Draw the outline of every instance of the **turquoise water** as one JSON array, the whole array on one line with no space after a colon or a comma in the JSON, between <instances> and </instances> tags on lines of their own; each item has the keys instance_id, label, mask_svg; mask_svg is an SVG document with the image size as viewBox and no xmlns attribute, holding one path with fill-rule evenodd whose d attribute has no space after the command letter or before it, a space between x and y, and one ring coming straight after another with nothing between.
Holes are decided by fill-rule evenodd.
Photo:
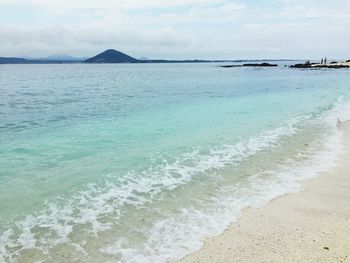
<instances>
[{"instance_id":1,"label":"turquoise water","mask_svg":"<svg viewBox=\"0 0 350 263\"><path fill-rule=\"evenodd\" d=\"M164 262L177 259L200 247L204 238L219 234L240 215L241 210L249 206L259 206L277 196L300 189L300 181L331 165L341 145L339 133L336 128L337 121L347 119L348 100L350 96L350 70L298 70L284 67L284 61L279 68L222 68L215 64L84 65L0 65L0 262Z\"/></svg>"}]
</instances>

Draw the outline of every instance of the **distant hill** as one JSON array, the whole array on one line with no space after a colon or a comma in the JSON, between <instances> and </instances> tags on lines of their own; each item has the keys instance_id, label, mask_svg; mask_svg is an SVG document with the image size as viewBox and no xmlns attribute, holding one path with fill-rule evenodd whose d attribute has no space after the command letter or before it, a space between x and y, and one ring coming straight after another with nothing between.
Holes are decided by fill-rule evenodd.
<instances>
[{"instance_id":1,"label":"distant hill","mask_svg":"<svg viewBox=\"0 0 350 263\"><path fill-rule=\"evenodd\" d=\"M67 54L55 54L51 55L45 58L42 58L42 60L54 60L71 61L81 61L85 59L83 59L74 57Z\"/></svg>"},{"instance_id":2,"label":"distant hill","mask_svg":"<svg viewBox=\"0 0 350 263\"><path fill-rule=\"evenodd\" d=\"M87 57L80 58L78 57L74 57L67 54L53 54L46 57L39 57L23 56L19 56L19 58L23 58L29 61L33 61L33 62L37 61L44 62L42 61L47 61L48 63L51 61L63 61L72 62L83 61L89 58Z\"/></svg>"},{"instance_id":3,"label":"distant hill","mask_svg":"<svg viewBox=\"0 0 350 263\"><path fill-rule=\"evenodd\" d=\"M7 57L0 57L0 64L21 64L26 63L29 61L23 58Z\"/></svg>"},{"instance_id":4,"label":"distant hill","mask_svg":"<svg viewBox=\"0 0 350 263\"><path fill-rule=\"evenodd\" d=\"M152 60L146 57L142 57L138 59L140 60L147 61Z\"/></svg>"},{"instance_id":5,"label":"distant hill","mask_svg":"<svg viewBox=\"0 0 350 263\"><path fill-rule=\"evenodd\" d=\"M144 64L149 63L210 63L217 62L215 63L230 62L252 62L279 61L277 60L268 60L270 59L262 60L203 60L195 59L177 60L155 59L150 59L146 57L142 57L137 59L119 51L113 49L109 49L93 57L87 59L85 58L76 58L69 55L64 54L60 54L52 55L47 57L39 58L34 58L25 56L19 57L0 57L0 64L68 64L91 63L140 63ZM278 60L283 61L290 61L292 60L280 59Z\"/></svg>"},{"instance_id":6,"label":"distant hill","mask_svg":"<svg viewBox=\"0 0 350 263\"><path fill-rule=\"evenodd\" d=\"M84 61L87 63L136 63L140 61L136 59L119 51L113 49L109 49L93 57L86 60Z\"/></svg>"}]
</instances>

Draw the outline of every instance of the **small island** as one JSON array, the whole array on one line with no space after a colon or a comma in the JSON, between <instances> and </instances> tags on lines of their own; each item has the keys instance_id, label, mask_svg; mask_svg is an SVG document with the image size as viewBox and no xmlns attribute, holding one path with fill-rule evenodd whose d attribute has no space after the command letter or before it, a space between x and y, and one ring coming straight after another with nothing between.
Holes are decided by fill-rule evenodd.
<instances>
[{"instance_id":1,"label":"small island","mask_svg":"<svg viewBox=\"0 0 350 263\"><path fill-rule=\"evenodd\" d=\"M292 65L289 67L294 68L309 69L313 69L328 68L333 69L350 68L350 60L349 60L341 62L333 61L329 63L324 63L322 60L321 63L312 63L309 61L304 62L306 63Z\"/></svg>"},{"instance_id":2,"label":"small island","mask_svg":"<svg viewBox=\"0 0 350 263\"><path fill-rule=\"evenodd\" d=\"M222 65L221 67L225 68L240 67L278 67L278 65L276 64L272 64L264 62L265 63L250 63L239 65Z\"/></svg>"}]
</instances>

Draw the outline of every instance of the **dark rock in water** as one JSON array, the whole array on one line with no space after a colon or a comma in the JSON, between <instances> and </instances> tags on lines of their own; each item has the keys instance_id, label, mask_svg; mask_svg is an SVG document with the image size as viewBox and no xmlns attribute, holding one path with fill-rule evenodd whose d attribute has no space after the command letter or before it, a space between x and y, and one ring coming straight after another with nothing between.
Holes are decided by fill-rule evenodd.
<instances>
[{"instance_id":1,"label":"dark rock in water","mask_svg":"<svg viewBox=\"0 0 350 263\"><path fill-rule=\"evenodd\" d=\"M329 68L333 69L346 68L350 68L350 66L348 65L337 64L337 62L326 65L322 64L314 63L310 63L310 61L307 61L303 64L298 64L292 65L289 67L294 68L305 68L312 69Z\"/></svg>"},{"instance_id":2,"label":"dark rock in water","mask_svg":"<svg viewBox=\"0 0 350 263\"><path fill-rule=\"evenodd\" d=\"M298 64L292 65L289 67L294 68L311 68L312 66L313 65L317 63L312 63L308 60L303 64Z\"/></svg>"},{"instance_id":3,"label":"dark rock in water","mask_svg":"<svg viewBox=\"0 0 350 263\"><path fill-rule=\"evenodd\" d=\"M329 250L329 247L324 247L325 250Z\"/></svg>"},{"instance_id":4,"label":"dark rock in water","mask_svg":"<svg viewBox=\"0 0 350 263\"><path fill-rule=\"evenodd\" d=\"M242 67L242 65L221 65L221 67L226 68L238 67Z\"/></svg>"},{"instance_id":5,"label":"dark rock in water","mask_svg":"<svg viewBox=\"0 0 350 263\"><path fill-rule=\"evenodd\" d=\"M335 64L331 65L316 65L312 64L308 65L302 64L296 64L289 67L294 68L301 68L306 69L304 68L313 69L328 68L332 69L349 68L350 68L350 66L348 65L339 65Z\"/></svg>"},{"instance_id":6,"label":"dark rock in water","mask_svg":"<svg viewBox=\"0 0 350 263\"><path fill-rule=\"evenodd\" d=\"M140 61L119 51L111 49L109 49L93 57L86 60L84 61L87 63L136 63Z\"/></svg>"},{"instance_id":7,"label":"dark rock in water","mask_svg":"<svg viewBox=\"0 0 350 263\"><path fill-rule=\"evenodd\" d=\"M302 64L298 64L292 65L289 67L294 68L311 68L311 64L307 64L306 63Z\"/></svg>"},{"instance_id":8,"label":"dark rock in water","mask_svg":"<svg viewBox=\"0 0 350 263\"><path fill-rule=\"evenodd\" d=\"M315 68L328 68L335 69L346 68L350 68L350 66L348 65L335 64L333 65L316 65L312 67Z\"/></svg>"},{"instance_id":9,"label":"dark rock in water","mask_svg":"<svg viewBox=\"0 0 350 263\"><path fill-rule=\"evenodd\" d=\"M241 66L246 67L275 67L279 66L276 64L272 64L264 62L265 63L256 63L244 64Z\"/></svg>"},{"instance_id":10,"label":"dark rock in water","mask_svg":"<svg viewBox=\"0 0 350 263\"><path fill-rule=\"evenodd\" d=\"M249 64L237 65L222 65L221 67L225 68L240 67L275 67L279 66L277 64L263 63L247 63Z\"/></svg>"}]
</instances>

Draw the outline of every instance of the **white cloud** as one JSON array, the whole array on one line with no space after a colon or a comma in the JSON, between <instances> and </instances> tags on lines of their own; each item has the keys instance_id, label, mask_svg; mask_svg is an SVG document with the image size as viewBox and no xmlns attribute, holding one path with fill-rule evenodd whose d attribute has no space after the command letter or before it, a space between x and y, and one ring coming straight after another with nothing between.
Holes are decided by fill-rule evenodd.
<instances>
[{"instance_id":1,"label":"white cloud","mask_svg":"<svg viewBox=\"0 0 350 263\"><path fill-rule=\"evenodd\" d=\"M174 1L154 0L118 0L120 1L112 0L102 0L98 1L92 0L0 0L0 4L22 4L31 5L52 10L63 9L68 11L72 10L81 9L105 9L122 10L122 11L135 9L146 8L167 8L184 6L197 5L202 6L208 4L214 4L223 3L225 0L178 0Z\"/></svg>"},{"instance_id":2,"label":"white cloud","mask_svg":"<svg viewBox=\"0 0 350 263\"><path fill-rule=\"evenodd\" d=\"M291 57L316 57L325 55L337 57L349 56L346 45L350 40L350 3L346 0L335 0L331 2L323 0L316 1L288 0L270 0L254 4L245 0L181 0L175 1L153 0L137 0L121 1L103 0L97 1L85 0L26 0L0 0L0 55L47 55L53 53L70 53L74 55L92 55L107 48L115 48L135 56L174 58L184 58ZM23 18L14 22L1 11L1 6L28 8L29 12L36 11L37 19L26 18L27 13L23 13Z\"/></svg>"}]
</instances>

